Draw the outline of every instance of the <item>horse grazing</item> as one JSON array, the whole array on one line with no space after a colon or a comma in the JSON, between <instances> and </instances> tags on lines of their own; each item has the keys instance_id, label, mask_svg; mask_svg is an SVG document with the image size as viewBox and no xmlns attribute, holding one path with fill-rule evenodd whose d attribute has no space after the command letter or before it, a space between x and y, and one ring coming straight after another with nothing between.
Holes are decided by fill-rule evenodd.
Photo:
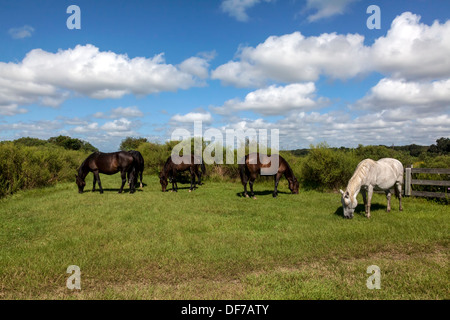
<instances>
[{"instance_id":1,"label":"horse grazing","mask_svg":"<svg viewBox=\"0 0 450 320\"><path fill-rule=\"evenodd\" d=\"M136 181L138 176L139 176L140 180L140 186L141 190L143 186L142 180L144 168L144 159L142 155L139 151L132 150L128 151L133 157L136 165ZM128 175L128 181L130 184L130 178Z\"/></svg>"},{"instance_id":2,"label":"horse grazing","mask_svg":"<svg viewBox=\"0 0 450 320\"><path fill-rule=\"evenodd\" d=\"M390 212L391 208L390 202L391 198L390 188L394 186L395 194L399 200L399 210L403 211L401 200L401 193L403 177L403 166L400 161L390 158L383 158L377 161L366 159L360 162L348 184L345 192L340 190L342 196L341 200L345 218L353 218L353 214L357 204L357 193L361 191L365 207L366 218L370 218L370 209L372 196L374 188L383 190L387 198L387 212Z\"/></svg>"},{"instance_id":3,"label":"horse grazing","mask_svg":"<svg viewBox=\"0 0 450 320\"><path fill-rule=\"evenodd\" d=\"M94 190L97 181L101 192L99 193L103 193L103 189L101 183L99 173L110 175L120 172L122 179L122 184L119 193L122 193L126 180L127 173L129 174L131 182L130 187L130 193L134 193L135 191L136 174L135 161L133 157L130 153L123 151L118 152L108 153L95 152L88 156L81 165L78 170L78 175L76 175L76 182L78 186L79 193L83 193L84 188L86 184L85 182L85 178L89 172L93 172L94 176L92 192L96 191Z\"/></svg>"},{"instance_id":4,"label":"horse grazing","mask_svg":"<svg viewBox=\"0 0 450 320\"><path fill-rule=\"evenodd\" d=\"M255 200L253 189L253 185L255 180L261 172L261 168L267 168L271 167L270 156L265 155L261 155L258 153L252 153L245 156L245 161L239 165L239 169L241 181L244 187L244 196L249 197L247 193L247 182L249 182L251 195ZM277 189L280 178L284 175L289 183L289 188L293 194L298 194L299 190L299 184L292 170L286 160L282 157L278 155L271 155L278 157L278 169L274 175L275 181L275 187L273 193L273 197L277 197L278 193Z\"/></svg>"},{"instance_id":5,"label":"horse grazing","mask_svg":"<svg viewBox=\"0 0 450 320\"><path fill-rule=\"evenodd\" d=\"M194 155L189 156L182 156L182 160L180 164L175 164L173 161L171 156L168 158L165 164L160 173L160 183L162 187L162 191L165 192L168 184L168 179L172 184L172 191L177 192L178 188L176 180L177 174L179 172L189 170L191 175L191 185L189 191L190 192L194 189L195 185L195 175L198 179L198 184L201 185L201 176L206 173L206 169L204 163L198 164L193 163L195 159ZM201 173L198 168L201 165Z\"/></svg>"}]
</instances>

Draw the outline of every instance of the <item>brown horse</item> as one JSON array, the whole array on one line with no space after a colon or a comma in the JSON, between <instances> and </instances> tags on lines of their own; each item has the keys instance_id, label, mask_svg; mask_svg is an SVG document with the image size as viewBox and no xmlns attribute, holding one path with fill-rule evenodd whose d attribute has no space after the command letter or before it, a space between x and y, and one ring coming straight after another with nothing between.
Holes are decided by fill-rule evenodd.
<instances>
[{"instance_id":1,"label":"brown horse","mask_svg":"<svg viewBox=\"0 0 450 320\"><path fill-rule=\"evenodd\" d=\"M250 187L251 195L255 200L253 189L253 185L255 180L261 172L261 168L267 168L271 167L270 157L266 155L261 155L257 153L253 153L245 156L245 161L241 164L239 164L239 170L242 183L244 187L244 196L249 197L247 193L247 182L249 182ZM286 160L282 157L278 155L272 155L274 156L278 156L279 162L278 169L274 175L275 179L275 188L273 193L273 197L277 197L278 192L277 189L279 181L283 174L284 174L289 183L289 188L293 194L298 194L299 187L299 183L296 178L292 170Z\"/></svg>"},{"instance_id":2,"label":"brown horse","mask_svg":"<svg viewBox=\"0 0 450 320\"><path fill-rule=\"evenodd\" d=\"M122 193L126 180L127 172L130 177L130 193L135 193L136 173L136 163L133 156L129 153L121 150L120 152L108 153L95 152L88 156L78 169L78 175L76 175L76 182L78 186L79 193L83 193L84 188L86 184L85 178L89 172L93 172L94 176L93 187L92 191L95 191L96 182L98 182L100 193L103 193L103 189L101 183L99 173L110 175L120 172L121 173L122 183L119 193Z\"/></svg>"},{"instance_id":3,"label":"brown horse","mask_svg":"<svg viewBox=\"0 0 450 320\"><path fill-rule=\"evenodd\" d=\"M167 160L165 164L160 173L160 183L162 187L162 191L165 192L168 184L168 180L170 180L172 184L172 191L177 192L178 187L176 181L177 173L184 171L189 170L191 175L191 185L189 191L190 192L194 189L195 183L195 175L198 179L198 184L201 185L201 175L206 173L206 169L204 163L198 164L194 164L194 155L191 155L191 157L183 156L180 164L175 164L172 160L171 155ZM201 166L201 174L198 168L199 166Z\"/></svg>"}]
</instances>

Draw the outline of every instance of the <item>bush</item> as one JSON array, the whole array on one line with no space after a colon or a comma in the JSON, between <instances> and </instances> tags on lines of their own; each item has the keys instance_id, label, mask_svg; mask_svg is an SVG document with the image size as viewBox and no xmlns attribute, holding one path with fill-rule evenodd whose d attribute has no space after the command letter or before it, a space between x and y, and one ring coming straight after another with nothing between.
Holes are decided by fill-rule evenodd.
<instances>
[{"instance_id":1,"label":"bush","mask_svg":"<svg viewBox=\"0 0 450 320\"><path fill-rule=\"evenodd\" d=\"M354 151L331 150L326 143L322 143L316 146L311 146L310 152L303 162L301 174L301 179L303 186L309 189L330 190L330 189L334 190L346 186L360 160L357 156Z\"/></svg>"},{"instance_id":2,"label":"bush","mask_svg":"<svg viewBox=\"0 0 450 320\"><path fill-rule=\"evenodd\" d=\"M0 143L0 198L13 193L21 189L28 189L46 186L53 184L59 181L69 181L73 179L77 169L85 158L87 157L88 153L80 151L66 150L62 147L55 147L54 145L26 146L10 142Z\"/></svg>"}]
</instances>

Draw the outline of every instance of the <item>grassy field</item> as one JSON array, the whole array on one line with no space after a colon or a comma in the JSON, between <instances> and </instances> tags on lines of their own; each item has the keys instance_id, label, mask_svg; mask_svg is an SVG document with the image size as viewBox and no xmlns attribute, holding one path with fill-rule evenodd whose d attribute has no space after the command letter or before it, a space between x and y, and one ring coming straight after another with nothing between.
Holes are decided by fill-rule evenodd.
<instances>
[{"instance_id":1,"label":"grassy field","mask_svg":"<svg viewBox=\"0 0 450 320\"><path fill-rule=\"evenodd\" d=\"M255 183L256 200L239 197L243 187L237 183L208 182L189 194L186 183L178 193L162 193L157 176L144 176L146 187L134 194L117 194L120 182L119 176L101 176L105 194L91 193L92 175L88 175L87 192L78 195L75 183L61 183L54 187L20 192L0 201L0 299L337 299L450 299L449 244L450 211L448 207L423 199L405 198L403 212L398 212L398 201L393 198L393 211L387 214L385 196L374 195L371 220L365 218L363 206L359 205L354 220L342 219L339 194L300 191L299 195L290 195L285 179L280 185L278 199L272 199L272 183ZM66 289L67 268L71 264L81 268L81 290ZM381 268L381 290L370 290L366 287L367 269L372 264Z\"/></svg>"}]
</instances>

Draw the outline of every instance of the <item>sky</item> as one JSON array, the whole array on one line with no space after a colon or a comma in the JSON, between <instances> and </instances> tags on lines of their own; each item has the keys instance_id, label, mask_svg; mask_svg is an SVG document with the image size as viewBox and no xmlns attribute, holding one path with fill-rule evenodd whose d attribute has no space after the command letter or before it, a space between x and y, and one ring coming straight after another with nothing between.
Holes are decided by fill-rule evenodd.
<instances>
[{"instance_id":1,"label":"sky","mask_svg":"<svg viewBox=\"0 0 450 320\"><path fill-rule=\"evenodd\" d=\"M216 128L225 134L226 130L278 129L280 149L299 149L325 142L331 146L386 145L433 144L439 137L450 137L450 1L444 0L195 0L114 1L98 0L80 1L48 0L44 1L2 0L0 4L0 140L12 140L22 137L49 138L60 134L86 140L104 152L116 151L125 137L144 137L153 142L162 143L170 139L176 128L184 128L194 133L194 121L202 121L203 130ZM67 9L72 5L78 6L80 13ZM374 4L380 11L367 10ZM72 28L78 22L80 29Z\"/></svg>"}]
</instances>

